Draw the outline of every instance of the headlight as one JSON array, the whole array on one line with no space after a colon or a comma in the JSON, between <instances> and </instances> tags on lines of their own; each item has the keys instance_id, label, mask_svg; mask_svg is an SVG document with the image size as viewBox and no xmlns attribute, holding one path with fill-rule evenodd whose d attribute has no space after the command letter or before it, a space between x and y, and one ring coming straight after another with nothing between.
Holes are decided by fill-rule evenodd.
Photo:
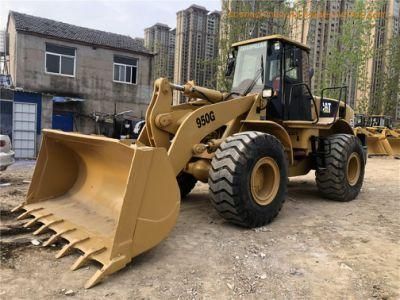
<instances>
[{"instance_id":1,"label":"headlight","mask_svg":"<svg viewBox=\"0 0 400 300\"><path fill-rule=\"evenodd\" d=\"M268 89L264 89L262 92L262 98L268 99L266 98L271 98L273 94L273 92L271 88L266 88Z\"/></svg>"}]
</instances>

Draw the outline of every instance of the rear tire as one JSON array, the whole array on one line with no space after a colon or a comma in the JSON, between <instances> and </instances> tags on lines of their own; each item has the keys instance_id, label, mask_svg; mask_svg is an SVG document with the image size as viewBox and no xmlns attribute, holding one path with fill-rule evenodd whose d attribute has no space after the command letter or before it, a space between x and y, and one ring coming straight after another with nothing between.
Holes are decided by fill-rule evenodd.
<instances>
[{"instance_id":1,"label":"rear tire","mask_svg":"<svg viewBox=\"0 0 400 300\"><path fill-rule=\"evenodd\" d=\"M250 228L262 226L272 221L278 214L285 199L287 187L287 164L283 146L278 139L271 135L259 132L250 131L236 134L228 138L220 146L212 160L208 183L210 190L211 202L221 216L228 221L241 226Z\"/></svg>"},{"instance_id":2,"label":"rear tire","mask_svg":"<svg viewBox=\"0 0 400 300\"><path fill-rule=\"evenodd\" d=\"M325 197L329 199L343 202L353 200L359 193L363 183L365 168L365 157L363 151L363 147L356 136L345 134L334 134L324 140L325 149L329 149L329 142L331 145L331 152L325 156L325 169L316 170L316 182L320 193Z\"/></svg>"},{"instance_id":3,"label":"rear tire","mask_svg":"<svg viewBox=\"0 0 400 300\"><path fill-rule=\"evenodd\" d=\"M197 180L193 175L183 172L181 172L177 177L177 181L180 189L181 199L185 198L192 190L195 186L197 182Z\"/></svg>"}]
</instances>

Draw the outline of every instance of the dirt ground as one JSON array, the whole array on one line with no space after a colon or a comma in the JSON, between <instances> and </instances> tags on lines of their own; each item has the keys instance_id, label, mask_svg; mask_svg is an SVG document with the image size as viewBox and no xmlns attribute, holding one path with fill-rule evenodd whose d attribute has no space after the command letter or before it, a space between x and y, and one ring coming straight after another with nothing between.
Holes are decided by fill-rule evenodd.
<instances>
[{"instance_id":1,"label":"dirt ground","mask_svg":"<svg viewBox=\"0 0 400 300\"><path fill-rule=\"evenodd\" d=\"M34 166L34 162L19 162L0 174L1 221L0 299L52 299L62 297L71 297L86 299L108 298L113 299L197 299L203 298L224 299L228 298L273 299L400 299L400 228L399 224L400 206L400 160L385 158L371 158L368 162L363 189L357 199L346 204L324 200L318 195L313 173L290 180L288 197L280 214L272 224L253 230L247 230L228 224L219 217L208 200L207 185L199 184L189 197L183 201L177 225L170 236L156 248L136 258L124 269L107 278L103 283L89 290L83 288L84 283L99 266L93 265L72 272L69 268L80 254L74 254L58 260L53 257L60 245L46 248L32 244L32 239L44 240L48 235L35 237L30 233L33 229L22 229L8 210L24 200ZM12 185L4 186L8 181Z\"/></svg>"}]
</instances>

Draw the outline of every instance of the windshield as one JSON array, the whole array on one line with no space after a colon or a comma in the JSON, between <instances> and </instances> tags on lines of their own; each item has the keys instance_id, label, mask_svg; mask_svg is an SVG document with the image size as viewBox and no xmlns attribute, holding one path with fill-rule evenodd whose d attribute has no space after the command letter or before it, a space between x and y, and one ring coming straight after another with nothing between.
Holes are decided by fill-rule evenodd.
<instances>
[{"instance_id":1,"label":"windshield","mask_svg":"<svg viewBox=\"0 0 400 300\"><path fill-rule=\"evenodd\" d=\"M263 87L261 76L260 75L262 58L263 56L264 69L265 71L265 65L267 49L267 42L256 43L242 46L239 47L237 55L235 69L234 78L232 86L232 91L242 93L250 86L252 82L259 74L258 79L251 91L254 92L261 92Z\"/></svg>"},{"instance_id":2,"label":"windshield","mask_svg":"<svg viewBox=\"0 0 400 300\"><path fill-rule=\"evenodd\" d=\"M373 126L371 127L378 126L383 126L381 127L385 126L384 122L384 118L380 117L371 117L369 121L369 126Z\"/></svg>"},{"instance_id":3,"label":"windshield","mask_svg":"<svg viewBox=\"0 0 400 300\"><path fill-rule=\"evenodd\" d=\"M357 116L356 115L356 120L355 125L357 126L361 126L363 125L364 117L361 115Z\"/></svg>"}]
</instances>

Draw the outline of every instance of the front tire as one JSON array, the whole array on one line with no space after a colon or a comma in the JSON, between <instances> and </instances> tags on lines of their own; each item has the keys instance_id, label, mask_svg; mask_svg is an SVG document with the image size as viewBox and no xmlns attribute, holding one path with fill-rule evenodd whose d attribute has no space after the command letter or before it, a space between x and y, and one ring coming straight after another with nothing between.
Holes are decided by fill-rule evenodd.
<instances>
[{"instance_id":1,"label":"front tire","mask_svg":"<svg viewBox=\"0 0 400 300\"><path fill-rule=\"evenodd\" d=\"M330 149L330 153L325 154L325 166L316 170L316 182L320 193L325 197L329 199L343 202L354 200L359 193L363 183L365 168L365 159L362 146L358 138L352 135L344 134L337 134L327 137L324 141L324 146L325 150Z\"/></svg>"},{"instance_id":2,"label":"front tire","mask_svg":"<svg viewBox=\"0 0 400 300\"><path fill-rule=\"evenodd\" d=\"M250 228L262 226L272 221L278 214L285 199L287 188L287 163L283 147L279 140L271 135L253 131L249 131L236 134L226 139L220 146L212 160L208 183L210 188L211 202L220 215L228 221L241 226Z\"/></svg>"}]
</instances>

